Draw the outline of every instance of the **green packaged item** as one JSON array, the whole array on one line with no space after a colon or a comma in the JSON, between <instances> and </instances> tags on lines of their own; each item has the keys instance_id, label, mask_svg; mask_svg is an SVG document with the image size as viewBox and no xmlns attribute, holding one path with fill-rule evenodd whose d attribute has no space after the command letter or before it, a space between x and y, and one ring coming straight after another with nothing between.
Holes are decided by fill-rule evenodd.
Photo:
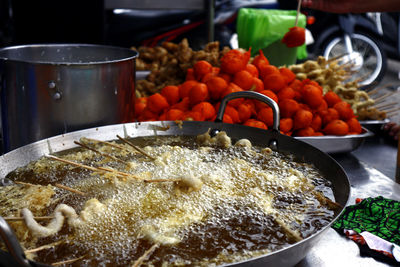
<instances>
[{"instance_id":1,"label":"green packaged item","mask_svg":"<svg viewBox=\"0 0 400 267\"><path fill-rule=\"evenodd\" d=\"M295 63L297 59L303 59L307 58L307 52L305 44L299 47L289 48L280 41L289 30L289 28L294 27L297 13L296 10L284 10L262 9L243 8L239 10L237 22L237 30L239 45L239 47L248 50L251 46L252 55L256 55L261 48L271 64L276 66L291 65ZM306 18L302 13L298 19L298 24L297 26L305 28L306 22Z\"/></svg>"}]
</instances>

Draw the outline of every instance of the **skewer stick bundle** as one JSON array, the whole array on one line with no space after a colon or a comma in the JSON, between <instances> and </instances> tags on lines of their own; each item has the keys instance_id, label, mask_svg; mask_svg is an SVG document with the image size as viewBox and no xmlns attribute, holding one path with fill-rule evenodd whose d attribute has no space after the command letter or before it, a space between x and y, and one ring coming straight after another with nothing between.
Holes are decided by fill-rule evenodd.
<instances>
[{"instance_id":1,"label":"skewer stick bundle","mask_svg":"<svg viewBox=\"0 0 400 267\"><path fill-rule=\"evenodd\" d=\"M99 143L109 146L119 149L123 150L127 150L126 148L117 144L114 144L110 142L94 139L88 138L81 138L81 140L79 141L83 142L87 140L88 141L94 143Z\"/></svg>"},{"instance_id":2,"label":"skewer stick bundle","mask_svg":"<svg viewBox=\"0 0 400 267\"><path fill-rule=\"evenodd\" d=\"M48 158L62 162L68 164L90 170L96 172L112 172L123 178L134 178L139 180L143 180L143 179L137 176L112 169L101 167L94 167L78 163L64 159L56 157L52 155L47 155Z\"/></svg>"},{"instance_id":3,"label":"skewer stick bundle","mask_svg":"<svg viewBox=\"0 0 400 267\"><path fill-rule=\"evenodd\" d=\"M345 53L334 57L327 60L327 63L330 63L334 61L338 61L340 58L350 55L347 53Z\"/></svg>"},{"instance_id":4,"label":"skewer stick bundle","mask_svg":"<svg viewBox=\"0 0 400 267\"><path fill-rule=\"evenodd\" d=\"M398 103L392 102L390 103L385 103L387 104L383 103L380 104L376 105L375 104L375 108L379 109L383 109L391 107L396 105Z\"/></svg>"},{"instance_id":5,"label":"skewer stick bundle","mask_svg":"<svg viewBox=\"0 0 400 267\"><path fill-rule=\"evenodd\" d=\"M119 162L127 165L128 163L120 159L108 154L102 152L98 150L77 141L74 141L74 143L85 148L90 150L103 156Z\"/></svg>"},{"instance_id":6,"label":"skewer stick bundle","mask_svg":"<svg viewBox=\"0 0 400 267\"><path fill-rule=\"evenodd\" d=\"M370 91L367 92L367 94L371 96L379 92L380 90L391 86L391 84L388 84L378 87L375 88Z\"/></svg>"},{"instance_id":7,"label":"skewer stick bundle","mask_svg":"<svg viewBox=\"0 0 400 267\"><path fill-rule=\"evenodd\" d=\"M155 160L155 158L151 156L141 149L124 138L120 137L122 136L117 135L118 138L123 142L129 145L133 148L139 152L152 160Z\"/></svg>"},{"instance_id":8,"label":"skewer stick bundle","mask_svg":"<svg viewBox=\"0 0 400 267\"><path fill-rule=\"evenodd\" d=\"M396 107L396 108L385 110L383 109L381 110L387 113L391 113L395 112L400 111L400 107Z\"/></svg>"},{"instance_id":9,"label":"skewer stick bundle","mask_svg":"<svg viewBox=\"0 0 400 267\"><path fill-rule=\"evenodd\" d=\"M358 83L359 83L365 79L369 76L370 76L372 72L369 72L365 74L354 80L353 82ZM352 73L355 73L353 70Z\"/></svg>"},{"instance_id":10,"label":"skewer stick bundle","mask_svg":"<svg viewBox=\"0 0 400 267\"><path fill-rule=\"evenodd\" d=\"M375 103L378 103L383 101L387 98L391 96L397 92L389 92L391 93L387 93L375 99L374 98Z\"/></svg>"},{"instance_id":11,"label":"skewer stick bundle","mask_svg":"<svg viewBox=\"0 0 400 267\"><path fill-rule=\"evenodd\" d=\"M392 113L387 113L387 117L389 118L397 116L399 114L396 112Z\"/></svg>"}]
</instances>

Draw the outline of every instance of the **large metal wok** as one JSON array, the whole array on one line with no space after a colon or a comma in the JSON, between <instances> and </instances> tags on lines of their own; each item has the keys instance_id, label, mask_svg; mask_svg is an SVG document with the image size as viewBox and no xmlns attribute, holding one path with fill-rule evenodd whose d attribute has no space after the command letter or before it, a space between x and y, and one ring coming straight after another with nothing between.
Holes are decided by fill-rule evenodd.
<instances>
[{"instance_id":1,"label":"large metal wok","mask_svg":"<svg viewBox=\"0 0 400 267\"><path fill-rule=\"evenodd\" d=\"M341 166L327 154L312 146L297 139L280 134L278 130L279 118L279 109L274 101L260 94L252 92L240 92L231 94L224 98L217 116L216 122L192 122L186 121L181 125L174 122L153 122L121 124L88 129L57 136L30 144L12 151L0 157L0 178L5 182L3 178L8 173L18 167L23 166L44 155L57 152L76 147L73 141L83 137L88 137L103 140L115 140L117 135L128 137L138 137L158 135L166 136L173 135L186 135L191 136L202 134L211 128L211 132L224 131L234 140L245 138L249 139L253 144L272 148L284 153L290 153L307 162L313 163L332 184L335 200L344 207L348 200L350 193L350 186L348 178ZM238 125L220 123L227 102L232 99L243 97L255 98L268 104L274 109L274 125L272 130L267 130ZM318 232L301 241L287 247L271 253L245 261L231 264L245 266L293 266L305 257L307 253L319 240L330 226L330 223ZM41 264L25 260L23 251L7 223L0 216L0 233L8 248L9 253L0 252L0 266L2 262L9 263L15 261L24 266L44 266ZM335 218L342 212L343 207Z\"/></svg>"}]
</instances>

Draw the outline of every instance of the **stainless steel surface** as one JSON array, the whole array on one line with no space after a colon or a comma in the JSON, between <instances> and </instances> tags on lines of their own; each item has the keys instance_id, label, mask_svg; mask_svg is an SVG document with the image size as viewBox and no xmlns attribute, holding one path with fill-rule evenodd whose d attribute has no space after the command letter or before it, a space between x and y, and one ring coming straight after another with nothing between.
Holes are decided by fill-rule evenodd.
<instances>
[{"instance_id":1,"label":"stainless steel surface","mask_svg":"<svg viewBox=\"0 0 400 267\"><path fill-rule=\"evenodd\" d=\"M379 171L386 176L394 180L395 174L396 159L397 149L396 142L392 139L387 136L379 134L367 139L362 146L358 149L348 154L347 158L355 160L354 168L358 169L358 165L356 164L357 160L366 164L370 167L375 169ZM340 155L334 155L335 159Z\"/></svg>"},{"instance_id":2,"label":"stainless steel surface","mask_svg":"<svg viewBox=\"0 0 400 267\"><path fill-rule=\"evenodd\" d=\"M4 149L5 152L41 139L59 134L92 127L119 123L128 121L128 117L132 117L135 82L135 59L138 53L130 49L106 46L79 44L44 44L7 47L0 50L1 96L2 121Z\"/></svg>"},{"instance_id":3,"label":"stainless steel surface","mask_svg":"<svg viewBox=\"0 0 400 267\"><path fill-rule=\"evenodd\" d=\"M271 107L273 112L273 124L272 128L276 131L280 130L279 129L280 113L278 104L270 98L260 93L251 91L242 91L240 92L236 92L226 95L221 101L220 107L217 113L216 120L216 121L221 122L222 122L224 113L227 103L231 100L239 98L250 98L258 100L265 103Z\"/></svg>"},{"instance_id":4,"label":"stainless steel surface","mask_svg":"<svg viewBox=\"0 0 400 267\"><path fill-rule=\"evenodd\" d=\"M312 145L318 148L324 152L330 154L341 153L345 153L350 152L360 147L364 143L365 139L374 135L371 131L363 127L363 132L357 135L335 136L326 136L304 137L294 137L297 139L303 141Z\"/></svg>"},{"instance_id":5,"label":"stainless steel surface","mask_svg":"<svg viewBox=\"0 0 400 267\"><path fill-rule=\"evenodd\" d=\"M276 144L278 150L283 153L287 152L295 155L303 160L314 164L332 184L335 200L343 206L347 204L350 191L350 185L347 177L343 169L333 158L314 147L306 143L290 137L283 135L276 131L266 131L261 129L245 126L221 123L207 122L183 122L183 125L178 125L174 122L147 122L143 123L134 123L114 125L97 128L88 129L57 136L34 143L14 150L0 157L0 178L5 177L7 173L34 160L44 155L65 150L76 146L73 141L78 140L82 137L88 137L103 140L115 140L117 134L121 136L128 137L150 136L157 135L187 135L191 136L206 132L210 129L217 129L226 132L234 141L243 138L248 138L254 145L267 146L270 144ZM288 247L266 255L243 262L237 263L243 266L292 266L297 263L307 255L309 250L322 238L325 231L330 229L330 224L315 234ZM166 126L170 128L165 131L159 129Z\"/></svg>"},{"instance_id":6,"label":"stainless steel surface","mask_svg":"<svg viewBox=\"0 0 400 267\"><path fill-rule=\"evenodd\" d=\"M382 266L389 266L388 264L379 261L371 257L362 257L358 246L355 242L350 240L345 237L340 235L334 229L329 229L317 246L313 247L304 259L300 263L295 266L300 267L326 267L349 266L377 267ZM382 196L394 200L400 201L400 185L394 181L394 177L390 178L378 170L372 167L351 154L335 155L335 159L343 166L347 173L351 184L351 193L349 205L353 205L356 198L362 198ZM380 154L387 151L380 151L382 146L375 141L376 153ZM391 156L395 157L395 153L393 150ZM395 165L391 167L394 169Z\"/></svg>"}]
</instances>

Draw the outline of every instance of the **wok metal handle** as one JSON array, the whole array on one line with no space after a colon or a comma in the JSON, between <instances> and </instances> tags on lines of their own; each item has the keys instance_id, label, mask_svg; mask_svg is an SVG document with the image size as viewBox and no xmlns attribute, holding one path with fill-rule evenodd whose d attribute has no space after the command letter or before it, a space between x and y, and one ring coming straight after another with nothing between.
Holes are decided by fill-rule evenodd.
<instances>
[{"instance_id":1,"label":"wok metal handle","mask_svg":"<svg viewBox=\"0 0 400 267\"><path fill-rule=\"evenodd\" d=\"M26 257L23 250L18 241L13 231L4 218L0 216L0 235L13 259L21 266L27 267L31 267L32 266L26 258Z\"/></svg>"},{"instance_id":2,"label":"wok metal handle","mask_svg":"<svg viewBox=\"0 0 400 267\"><path fill-rule=\"evenodd\" d=\"M275 101L268 97L260 93L251 91L239 91L241 92L236 92L226 95L221 101L221 103L216 117L215 122L221 122L223 121L223 117L227 103L231 100L238 98L250 98L255 99L261 101L265 103L271 107L273 112L273 124L272 128L277 131L279 131L279 119L280 121L279 107Z\"/></svg>"}]
</instances>

